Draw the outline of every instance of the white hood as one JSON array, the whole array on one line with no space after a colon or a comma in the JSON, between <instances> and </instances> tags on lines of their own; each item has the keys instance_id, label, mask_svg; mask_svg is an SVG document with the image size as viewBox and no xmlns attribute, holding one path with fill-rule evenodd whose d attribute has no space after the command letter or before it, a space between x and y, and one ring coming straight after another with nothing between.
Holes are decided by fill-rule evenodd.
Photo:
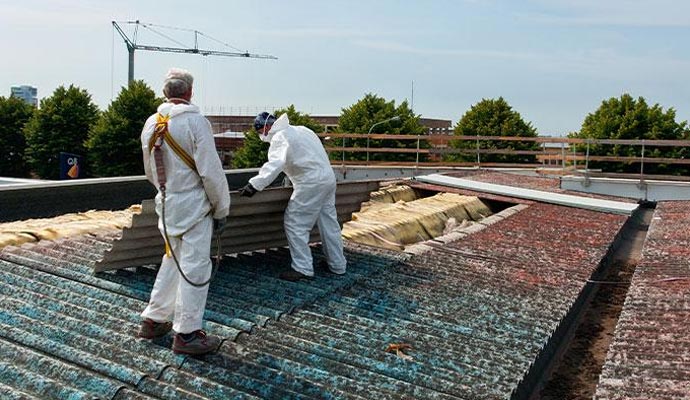
<instances>
[{"instance_id":1,"label":"white hood","mask_svg":"<svg viewBox=\"0 0 690 400\"><path fill-rule=\"evenodd\" d=\"M288 115L285 113L280 116L280 117L276 119L268 133L265 135L259 134L260 139L265 142L269 142L270 143L273 137L276 133L289 127L290 125Z\"/></svg>"},{"instance_id":2,"label":"white hood","mask_svg":"<svg viewBox=\"0 0 690 400\"><path fill-rule=\"evenodd\" d=\"M227 217L230 198L226 179L215 146L211 126L208 120L199 113L196 105L165 103L158 107L158 113L172 117L168 125L169 134L182 149L194 159L196 170L190 169L174 151L163 151L163 159L166 171L167 184L166 205L166 220L168 233L173 236L183 234L213 211L213 218ZM142 130L141 138L145 175L155 186L159 188L155 159L149 146L149 141L154 133L157 123L157 113L148 118ZM162 212L161 192L156 197L156 205L158 212Z\"/></svg>"},{"instance_id":3,"label":"white hood","mask_svg":"<svg viewBox=\"0 0 690 400\"><path fill-rule=\"evenodd\" d=\"M157 110L160 114L164 115L168 115L172 117L182 114L186 112L193 112L200 113L199 107L193 104L185 104L183 103L177 104L169 102L165 102L160 105Z\"/></svg>"}]
</instances>

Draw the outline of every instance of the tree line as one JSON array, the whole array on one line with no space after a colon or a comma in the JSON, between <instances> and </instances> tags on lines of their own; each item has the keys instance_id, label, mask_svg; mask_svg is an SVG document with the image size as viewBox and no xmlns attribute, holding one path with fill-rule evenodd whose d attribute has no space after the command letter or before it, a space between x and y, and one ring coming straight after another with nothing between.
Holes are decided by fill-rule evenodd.
<instances>
[{"instance_id":1,"label":"tree line","mask_svg":"<svg viewBox=\"0 0 690 400\"><path fill-rule=\"evenodd\" d=\"M46 179L57 179L59 175L59 152L69 152L85 156L86 163L82 167L82 176L99 177L136 175L143 174L140 139L141 128L146 120L164 100L142 81L136 81L122 89L105 111L100 111L87 91L73 85L57 88L50 97L42 99L38 110L19 99L0 97L0 146L3 150L0 160L0 175L12 177L36 177ZM572 138L611 139L690 139L687 121L677 122L674 108L664 110L658 103L650 106L644 98L624 94L603 101L596 110L586 116L579 131L567 135ZM324 144L331 147L388 148L417 148L416 140L372 139L367 144L366 133L420 135L426 132L420 121L421 115L415 114L406 101L399 103L369 93L355 103L342 109L339 118L339 133L361 133L363 138L335 138ZM537 129L508 104L504 98L482 99L463 114L454 128L454 134L464 136L504 136L537 137ZM479 141L457 140L450 143L451 149L460 149L442 157L445 162L474 161L476 156L473 152L477 147L489 150L528 150L521 154L482 154L482 162L530 163L536 160L534 153L542 148L533 141ZM245 133L244 146L237 151L233 159L234 168L259 167L266 159L268 144L261 141L253 129ZM317 132L322 132L324 127L291 105L283 109L272 111L277 115L287 113L292 124L306 126ZM639 156L639 150L630 146L591 145L589 155ZM646 157L686 158L690 149L677 147L651 147L646 150ZM415 161L416 154L371 152L371 161ZM687 167L658 164L644 167L646 173L687 174ZM618 172L634 172L640 169L635 163L601 164L591 163L589 167ZM368 156L365 151L330 155L334 159L349 161L362 161ZM423 140L418 146L425 149L431 145ZM427 160L424 154L418 161Z\"/></svg>"},{"instance_id":2,"label":"tree line","mask_svg":"<svg viewBox=\"0 0 690 400\"><path fill-rule=\"evenodd\" d=\"M122 176L143 174L143 164L141 152L140 135L144 122L163 101L142 81L137 81L122 89L118 96L105 111L100 111L87 91L73 85L58 87L51 96L42 99L38 109L25 103L21 99L0 97L0 147L3 151L0 161L0 175L14 177L36 177L44 179L59 179L59 153L64 152L85 156L80 175L88 177Z\"/></svg>"}]
</instances>

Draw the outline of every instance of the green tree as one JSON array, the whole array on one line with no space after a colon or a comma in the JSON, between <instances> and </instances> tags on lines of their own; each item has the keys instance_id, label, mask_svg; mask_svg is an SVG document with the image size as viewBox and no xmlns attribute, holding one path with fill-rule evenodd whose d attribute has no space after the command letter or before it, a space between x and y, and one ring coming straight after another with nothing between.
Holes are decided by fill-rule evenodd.
<instances>
[{"instance_id":1,"label":"green tree","mask_svg":"<svg viewBox=\"0 0 690 400\"><path fill-rule=\"evenodd\" d=\"M147 118L156 111L157 107L163 102L163 98L157 98L153 90L142 81L138 80L123 88L118 96L100 116L97 122L90 132L86 145L90 167L95 176L121 176L143 174L143 169L140 136L142 128Z\"/></svg>"},{"instance_id":2,"label":"green tree","mask_svg":"<svg viewBox=\"0 0 690 400\"><path fill-rule=\"evenodd\" d=\"M85 151L84 143L92 126L98 118L99 111L97 106L92 102L91 96L88 92L71 84L67 89L63 86L58 87L50 97L41 100L40 107L34 114L26 126L25 131L27 145L26 154L27 160L33 171L40 177L46 179L57 179L59 175L59 152L66 152L84 155Z\"/></svg>"},{"instance_id":3,"label":"green tree","mask_svg":"<svg viewBox=\"0 0 690 400\"><path fill-rule=\"evenodd\" d=\"M25 138L23 132L24 127L31 117L34 111L34 107L17 98L11 97L8 98L0 97L0 150L0 175L12 177L25 177L29 175L26 166L24 157L26 144Z\"/></svg>"},{"instance_id":4,"label":"green tree","mask_svg":"<svg viewBox=\"0 0 690 400\"><path fill-rule=\"evenodd\" d=\"M537 132L530 122L525 122L519 113L512 108L503 98L499 97L498 99L483 99L464 114L455 127L454 134L461 136L500 136L537 137ZM479 149L504 150L518 150L537 151L541 148L536 142L504 141L479 141ZM464 149L468 153L448 155L443 160L452 161L475 161L477 157L475 152L477 147L477 141L457 140L450 143L451 148ZM480 162L535 162L536 155L480 154Z\"/></svg>"},{"instance_id":5,"label":"green tree","mask_svg":"<svg viewBox=\"0 0 690 400\"><path fill-rule=\"evenodd\" d=\"M366 151L367 144L366 135L373 126L372 134L399 134L420 135L424 134L426 129L419 122L420 116L414 114L405 100L396 107L394 99L390 101L371 93L367 93L363 98L349 107L343 109L339 119L339 128L342 132L362 134L365 138L345 139L345 147L362 147L363 151L355 153L345 153L345 160L366 160L367 156ZM409 148L413 149L417 147L417 140L371 139L369 143L370 152L369 159L375 161L416 161L416 154L376 153L370 149L383 148ZM419 142L420 148L428 148L429 144L425 139ZM331 153L331 159L340 159L343 154ZM398 121L391 121L375 125L380 122L388 120L398 116ZM342 146L342 139L338 139L334 144L338 146ZM426 155L419 157L419 161L426 161Z\"/></svg>"},{"instance_id":6,"label":"green tree","mask_svg":"<svg viewBox=\"0 0 690 400\"><path fill-rule=\"evenodd\" d=\"M587 115L579 132L568 134L572 138L609 139L681 140L686 140L690 138L687 128L687 121L675 122L676 112L672 107L665 111L658 103L650 107L642 96L635 100L630 94L624 94L617 98L612 98L603 101L596 111ZM640 146L618 145L590 145L589 154L600 156L619 156L638 157L642 154ZM645 146L645 157L685 158L689 156L687 148ZM636 162L615 164L608 162L590 162L589 167L614 172L640 172L640 164ZM671 164L645 164L644 169L645 173L658 174L685 174L689 173L689 168ZM580 145L577 149L584 152L586 145Z\"/></svg>"},{"instance_id":7,"label":"green tree","mask_svg":"<svg viewBox=\"0 0 690 400\"><path fill-rule=\"evenodd\" d=\"M245 133L244 145L236 151L233 158L233 166L236 168L250 168L262 166L267 160L267 156L269 144L261 141L257 132L253 128ZM299 112L295 109L294 104L284 109L275 110L272 114L278 117L286 112L291 125L302 125L318 133L323 132L323 126L319 124L307 115Z\"/></svg>"}]
</instances>

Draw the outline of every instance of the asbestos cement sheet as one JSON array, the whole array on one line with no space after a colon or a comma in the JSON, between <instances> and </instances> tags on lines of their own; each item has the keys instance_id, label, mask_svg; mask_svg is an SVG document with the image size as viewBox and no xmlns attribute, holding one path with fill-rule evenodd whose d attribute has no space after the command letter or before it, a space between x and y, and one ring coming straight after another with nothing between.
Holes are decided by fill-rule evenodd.
<instances>
[{"instance_id":1,"label":"asbestos cement sheet","mask_svg":"<svg viewBox=\"0 0 690 400\"><path fill-rule=\"evenodd\" d=\"M229 254L279 247L287 245L283 224L283 214L292 193L292 188L270 188L256 194L253 198L242 197L236 192L231 193L231 204L227 227L221 238L221 246L224 253ZM104 271L159 263L164 249L164 242L158 228L158 220L152 200L147 200L142 203L142 212L133 216L131 226L124 229L120 238L114 241L112 245L94 265L94 272ZM336 192L336 208L340 224L350 220L353 212L359 211L362 202L369 200L370 193L378 189L380 184L376 181L353 182L339 183ZM311 241L319 241L318 231L312 231ZM215 240L212 245L215 251Z\"/></svg>"},{"instance_id":2,"label":"asbestos cement sheet","mask_svg":"<svg viewBox=\"0 0 690 400\"><path fill-rule=\"evenodd\" d=\"M635 204L571 195L515 187L481 182L460 178L449 177L443 175L435 174L416 178L416 180L427 183L440 185L512 197L532 200L547 203L616 214L629 215L639 207Z\"/></svg>"}]
</instances>

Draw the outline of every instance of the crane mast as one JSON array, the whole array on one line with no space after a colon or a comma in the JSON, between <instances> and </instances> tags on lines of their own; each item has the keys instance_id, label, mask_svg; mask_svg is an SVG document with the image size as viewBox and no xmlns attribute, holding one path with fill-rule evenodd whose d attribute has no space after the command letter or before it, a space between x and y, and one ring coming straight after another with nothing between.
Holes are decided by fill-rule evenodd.
<instances>
[{"instance_id":1,"label":"crane mast","mask_svg":"<svg viewBox=\"0 0 690 400\"><path fill-rule=\"evenodd\" d=\"M134 79L134 56L135 50L155 51L164 52L176 53L197 54L205 56L215 56L238 57L249 58L270 59L274 60L278 58L270 55L255 54L247 52L234 52L200 49L198 46L198 35L206 36L201 32L194 30L194 48L158 46L139 44L136 41L139 26L152 30L151 24L142 23L138 21L127 21L126 23L136 25L132 40L128 37L120 26L116 21L112 21L113 27L123 39L126 45L128 52L128 81L129 85ZM153 31L165 37L167 37L155 31ZM174 40L168 37L170 40Z\"/></svg>"}]
</instances>

